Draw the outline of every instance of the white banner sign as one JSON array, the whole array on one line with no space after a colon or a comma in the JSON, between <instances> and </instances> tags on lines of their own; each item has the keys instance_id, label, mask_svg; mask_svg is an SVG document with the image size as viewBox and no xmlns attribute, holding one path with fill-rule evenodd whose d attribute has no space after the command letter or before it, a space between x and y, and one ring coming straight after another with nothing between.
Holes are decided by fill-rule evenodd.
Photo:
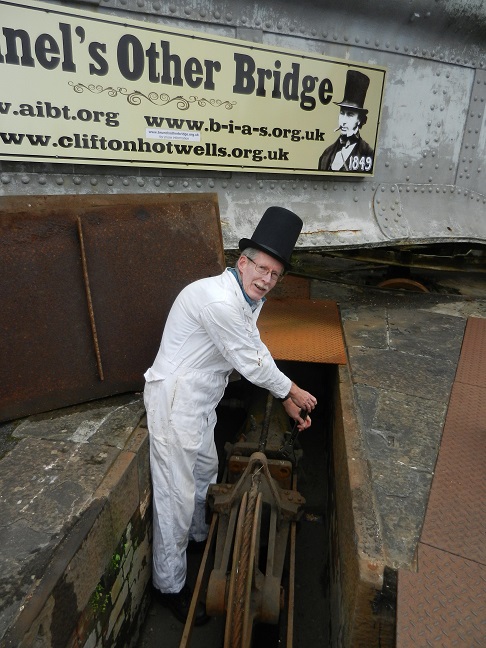
<instances>
[{"instance_id":1,"label":"white banner sign","mask_svg":"<svg viewBox=\"0 0 486 648\"><path fill-rule=\"evenodd\" d=\"M27 0L21 2L0 0L0 159L10 160L156 167L320 174L371 175L374 167L386 70L382 68L181 30Z\"/></svg>"}]
</instances>

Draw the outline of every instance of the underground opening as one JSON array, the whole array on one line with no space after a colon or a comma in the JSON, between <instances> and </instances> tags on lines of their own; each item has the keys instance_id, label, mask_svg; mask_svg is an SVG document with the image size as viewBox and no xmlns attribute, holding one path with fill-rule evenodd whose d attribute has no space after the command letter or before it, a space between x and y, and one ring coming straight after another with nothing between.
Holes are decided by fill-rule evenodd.
<instances>
[{"instance_id":1,"label":"underground opening","mask_svg":"<svg viewBox=\"0 0 486 648\"><path fill-rule=\"evenodd\" d=\"M163 634L165 647L184 645L199 647L233 645L260 647L330 645L330 575L332 561L329 522L335 517L331 509L333 502L332 446L334 401L337 379L337 366L329 364L278 361L280 368L299 385L315 394L319 405L313 412L311 428L297 435L290 459L294 490L304 501L295 524L292 544L292 533L279 518L272 536L272 502L263 501L256 530L254 569L258 576L243 608L251 608L255 614L253 620L242 612L242 620L228 605L228 596L234 574L240 567L234 556L238 539L231 538L231 525L225 519L223 504L218 510L220 533L209 554L206 570L210 575L204 579L200 598L216 613L206 625L193 628L187 641L181 625L174 621L168 611L153 602L140 636L139 648L155 646ZM245 469L254 457L252 439L256 439L256 450L262 450L261 431L269 405L268 393L240 378L230 382L219 406L215 437L220 463L219 484L238 483ZM291 434L291 420L284 421L284 437L282 441L277 438L281 421L280 402L270 403L271 423L263 450L272 471L279 462L275 448L281 449ZM200 552L188 551L188 580L193 588L201 576L200 568L203 557ZM214 574L224 542L230 544L230 552L221 577ZM281 572L268 573L269 560L273 567L281 557ZM251 637L247 645L238 633L244 633L249 624ZM227 635L239 624L240 628L229 644ZM226 496L219 491L213 498ZM262 591L264 601L257 600ZM272 609L272 596L276 601Z\"/></svg>"}]
</instances>

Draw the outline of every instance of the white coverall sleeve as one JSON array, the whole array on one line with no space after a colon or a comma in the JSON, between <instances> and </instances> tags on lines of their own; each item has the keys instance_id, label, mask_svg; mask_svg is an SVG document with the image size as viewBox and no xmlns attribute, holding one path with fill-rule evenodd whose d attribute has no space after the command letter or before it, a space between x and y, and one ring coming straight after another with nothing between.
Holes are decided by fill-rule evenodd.
<instances>
[{"instance_id":1,"label":"white coverall sleeve","mask_svg":"<svg viewBox=\"0 0 486 648\"><path fill-rule=\"evenodd\" d=\"M266 345L261 341L259 332L252 318L246 318L241 310L226 303L216 302L204 307L200 313L201 321L212 341L223 356L239 373L252 383L268 390L277 398L284 398L289 393L292 382L284 373L279 370Z\"/></svg>"}]
</instances>

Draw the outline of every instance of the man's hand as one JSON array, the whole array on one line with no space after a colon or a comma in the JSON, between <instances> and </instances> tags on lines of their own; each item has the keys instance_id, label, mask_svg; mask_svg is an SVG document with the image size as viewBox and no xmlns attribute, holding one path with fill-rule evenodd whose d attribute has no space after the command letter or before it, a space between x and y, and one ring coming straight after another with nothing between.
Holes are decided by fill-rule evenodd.
<instances>
[{"instance_id":1,"label":"man's hand","mask_svg":"<svg viewBox=\"0 0 486 648\"><path fill-rule=\"evenodd\" d=\"M282 402L285 410L289 417L296 421L298 425L297 426L299 431L303 431L311 426L311 418L307 415L304 420L300 415L300 412L302 408L298 407L293 401L291 397L286 400Z\"/></svg>"},{"instance_id":2,"label":"man's hand","mask_svg":"<svg viewBox=\"0 0 486 648\"><path fill-rule=\"evenodd\" d=\"M289 394L290 398L297 408L307 410L305 411L311 412L315 407L317 403L317 399L313 395L306 391L299 388L293 381ZM284 401L284 404L288 402L289 401Z\"/></svg>"}]
</instances>

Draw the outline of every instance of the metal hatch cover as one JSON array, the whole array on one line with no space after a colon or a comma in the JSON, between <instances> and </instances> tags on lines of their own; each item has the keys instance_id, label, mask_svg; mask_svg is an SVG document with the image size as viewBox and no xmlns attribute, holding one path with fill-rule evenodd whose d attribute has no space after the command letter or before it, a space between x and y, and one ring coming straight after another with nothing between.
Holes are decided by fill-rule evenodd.
<instances>
[{"instance_id":1,"label":"metal hatch cover","mask_svg":"<svg viewBox=\"0 0 486 648\"><path fill-rule=\"evenodd\" d=\"M259 320L259 328L262 339L269 349L275 359L315 363L346 364L346 355L339 312L337 303L333 301L315 300L299 298L277 299L269 298L262 310Z\"/></svg>"},{"instance_id":2,"label":"metal hatch cover","mask_svg":"<svg viewBox=\"0 0 486 648\"><path fill-rule=\"evenodd\" d=\"M140 390L143 386L143 374L155 357L168 311L178 292L191 281L222 272L225 266L217 194L166 194L162 195L73 195L30 197L0 197L0 331L2 342L0 369L0 422L119 393Z\"/></svg>"}]
</instances>

